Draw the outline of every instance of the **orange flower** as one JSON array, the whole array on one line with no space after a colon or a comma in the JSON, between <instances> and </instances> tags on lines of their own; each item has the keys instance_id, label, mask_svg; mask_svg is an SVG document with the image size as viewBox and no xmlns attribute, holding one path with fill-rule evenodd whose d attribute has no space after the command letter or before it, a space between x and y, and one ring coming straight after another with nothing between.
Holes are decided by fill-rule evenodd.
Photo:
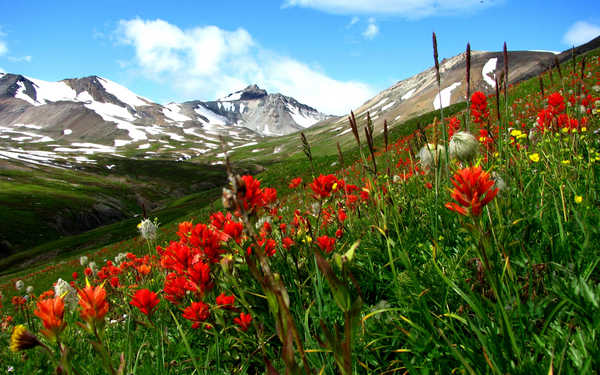
<instances>
[{"instance_id":1,"label":"orange flower","mask_svg":"<svg viewBox=\"0 0 600 375\"><path fill-rule=\"evenodd\" d=\"M91 324L104 322L104 316L108 313L109 305L106 299L106 291L102 285L96 286L94 287L87 283L86 287L78 291L79 297L80 315L83 320Z\"/></svg>"},{"instance_id":2,"label":"orange flower","mask_svg":"<svg viewBox=\"0 0 600 375\"><path fill-rule=\"evenodd\" d=\"M64 311L64 302L62 297L56 297L37 301L37 308L34 312L35 315L42 320L45 329L40 331L51 340L55 340L65 328L67 324L63 321Z\"/></svg>"},{"instance_id":3,"label":"orange flower","mask_svg":"<svg viewBox=\"0 0 600 375\"><path fill-rule=\"evenodd\" d=\"M450 202L446 203L445 207L458 213L465 216L469 215L469 213L473 216L478 216L482 213L482 208L492 200L498 193L498 188L493 189L494 181L490 177L489 173L482 171L481 167L468 167L460 170L456 173L451 181L455 188L452 191L451 197L458 203Z\"/></svg>"}]
</instances>

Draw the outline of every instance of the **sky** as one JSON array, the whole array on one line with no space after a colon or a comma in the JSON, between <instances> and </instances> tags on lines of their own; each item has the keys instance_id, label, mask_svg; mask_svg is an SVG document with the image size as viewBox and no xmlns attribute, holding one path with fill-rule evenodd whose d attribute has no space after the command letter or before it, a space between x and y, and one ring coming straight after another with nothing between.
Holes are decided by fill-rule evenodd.
<instances>
[{"instance_id":1,"label":"sky","mask_svg":"<svg viewBox=\"0 0 600 375\"><path fill-rule=\"evenodd\" d=\"M42 1L5 1L0 7L0 70L49 81L93 75L101 76L126 86L137 94L159 103L217 99L251 84L292 97L325 113L341 115L360 105L384 89L433 65L431 41L433 31L437 34L440 59L462 53L469 41L473 50L498 51L506 40L509 50L540 50L561 51L600 35L600 0L357 0L163 1Z\"/></svg>"}]
</instances>

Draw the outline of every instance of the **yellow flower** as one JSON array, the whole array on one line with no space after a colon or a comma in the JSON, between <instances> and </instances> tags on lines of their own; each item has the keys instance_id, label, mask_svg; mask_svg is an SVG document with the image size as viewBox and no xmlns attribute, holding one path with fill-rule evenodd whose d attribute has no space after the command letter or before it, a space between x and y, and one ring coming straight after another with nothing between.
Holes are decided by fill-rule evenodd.
<instances>
[{"instance_id":1,"label":"yellow flower","mask_svg":"<svg viewBox=\"0 0 600 375\"><path fill-rule=\"evenodd\" d=\"M583 200L583 197L579 195L576 195L574 199L575 203L577 204L581 204Z\"/></svg>"},{"instance_id":2,"label":"yellow flower","mask_svg":"<svg viewBox=\"0 0 600 375\"><path fill-rule=\"evenodd\" d=\"M582 127L581 130L583 132L587 132L587 127Z\"/></svg>"},{"instance_id":3,"label":"yellow flower","mask_svg":"<svg viewBox=\"0 0 600 375\"><path fill-rule=\"evenodd\" d=\"M533 153L529 155L529 158L531 161L536 163L539 162L540 158L539 154L537 153Z\"/></svg>"},{"instance_id":4,"label":"yellow flower","mask_svg":"<svg viewBox=\"0 0 600 375\"><path fill-rule=\"evenodd\" d=\"M519 130L515 129L510 132L511 137L512 136L514 137L518 137L523 133Z\"/></svg>"},{"instance_id":5,"label":"yellow flower","mask_svg":"<svg viewBox=\"0 0 600 375\"><path fill-rule=\"evenodd\" d=\"M570 160L562 160L561 163L565 165L570 164Z\"/></svg>"},{"instance_id":6,"label":"yellow flower","mask_svg":"<svg viewBox=\"0 0 600 375\"><path fill-rule=\"evenodd\" d=\"M306 235L306 237L301 241L304 243L308 243L309 245L312 241L312 238L308 235Z\"/></svg>"},{"instance_id":7,"label":"yellow flower","mask_svg":"<svg viewBox=\"0 0 600 375\"><path fill-rule=\"evenodd\" d=\"M564 133L568 133L569 132L569 128L565 128L567 127L563 128L562 129L563 134Z\"/></svg>"},{"instance_id":8,"label":"yellow flower","mask_svg":"<svg viewBox=\"0 0 600 375\"><path fill-rule=\"evenodd\" d=\"M28 331L24 325L21 324L14 327L11 337L10 342L10 349L12 352L16 352L29 349L34 347L40 345L40 343L34 334Z\"/></svg>"}]
</instances>

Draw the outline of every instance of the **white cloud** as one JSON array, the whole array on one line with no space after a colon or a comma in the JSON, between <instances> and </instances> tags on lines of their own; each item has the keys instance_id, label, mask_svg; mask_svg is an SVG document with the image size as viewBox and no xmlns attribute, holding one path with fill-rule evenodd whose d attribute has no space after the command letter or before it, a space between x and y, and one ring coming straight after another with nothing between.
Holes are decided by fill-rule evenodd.
<instances>
[{"instance_id":1,"label":"white cloud","mask_svg":"<svg viewBox=\"0 0 600 375\"><path fill-rule=\"evenodd\" d=\"M585 43L591 40L600 35L600 26L591 24L584 21L578 21L572 25L563 37L563 43L570 46L577 46Z\"/></svg>"},{"instance_id":2,"label":"white cloud","mask_svg":"<svg viewBox=\"0 0 600 375\"><path fill-rule=\"evenodd\" d=\"M360 18L356 16L353 16L347 27L348 28L350 28L360 21Z\"/></svg>"},{"instance_id":3,"label":"white cloud","mask_svg":"<svg viewBox=\"0 0 600 375\"><path fill-rule=\"evenodd\" d=\"M31 62L32 58L31 56L27 55L28 56L16 57L12 56L8 56L7 59L12 62Z\"/></svg>"},{"instance_id":4,"label":"white cloud","mask_svg":"<svg viewBox=\"0 0 600 375\"><path fill-rule=\"evenodd\" d=\"M282 56L259 45L246 30L240 28L234 31L227 31L214 26L197 27L184 30L163 20L142 20L138 18L131 20L121 20L116 31L119 41L135 48L135 56L129 67L138 70L145 76L156 80L180 91L182 99L194 99L211 100L241 89L250 84L255 83L271 92L280 92L327 113L336 114L344 114L355 108L374 95L374 91L366 84L352 81L341 81L333 79L320 70L286 56Z\"/></svg>"},{"instance_id":5,"label":"white cloud","mask_svg":"<svg viewBox=\"0 0 600 375\"><path fill-rule=\"evenodd\" d=\"M379 29L375 22L375 19L371 17L368 21L368 25L362 34L365 39L371 39L375 38L375 36L379 34Z\"/></svg>"},{"instance_id":6,"label":"white cloud","mask_svg":"<svg viewBox=\"0 0 600 375\"><path fill-rule=\"evenodd\" d=\"M283 7L297 6L316 9L322 11L335 14L391 14L403 16L407 18L421 18L433 15L459 13L471 10L476 10L503 2L503 0L490 1L472 0L374 0L367 1L362 0L284 0Z\"/></svg>"}]
</instances>

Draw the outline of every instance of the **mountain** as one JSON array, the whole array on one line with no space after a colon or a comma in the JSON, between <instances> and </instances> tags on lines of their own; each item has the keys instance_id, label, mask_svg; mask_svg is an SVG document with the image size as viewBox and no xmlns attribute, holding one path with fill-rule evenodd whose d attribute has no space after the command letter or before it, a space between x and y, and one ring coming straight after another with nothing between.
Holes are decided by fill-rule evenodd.
<instances>
[{"instance_id":1,"label":"mountain","mask_svg":"<svg viewBox=\"0 0 600 375\"><path fill-rule=\"evenodd\" d=\"M399 123L419 115L466 100L466 79L465 75L466 61L465 53L440 61L441 92L438 92L435 68L430 68L409 78L400 81L375 96L353 111L360 121L366 121L367 112L369 112L376 128L381 128L385 119L390 124ZM600 37L597 38L579 47L561 52L537 51L508 51L508 84L514 84L538 75L555 65L555 59L561 63L570 58L572 52L576 55L583 53L600 46ZM471 51L471 93L479 90L491 95L495 91L495 78L499 79L504 67L504 58L502 52ZM343 116L321 123L340 127L340 130L347 131L347 116Z\"/></svg>"},{"instance_id":2,"label":"mountain","mask_svg":"<svg viewBox=\"0 0 600 375\"><path fill-rule=\"evenodd\" d=\"M125 87L102 77L94 76L50 82L14 74L0 74L0 158L24 160L43 165L69 165L66 161L79 162L86 161L82 154L92 155L98 153L122 154L134 150L145 150L143 157L150 157L159 154L178 159L186 159L194 156L203 155L215 157L220 154L220 136L226 141L227 147L237 147L256 142L266 136L284 135L300 130L329 117L289 97L279 94L270 94L254 85L215 101L206 102L198 101L161 105L135 94Z\"/></svg>"}]
</instances>

